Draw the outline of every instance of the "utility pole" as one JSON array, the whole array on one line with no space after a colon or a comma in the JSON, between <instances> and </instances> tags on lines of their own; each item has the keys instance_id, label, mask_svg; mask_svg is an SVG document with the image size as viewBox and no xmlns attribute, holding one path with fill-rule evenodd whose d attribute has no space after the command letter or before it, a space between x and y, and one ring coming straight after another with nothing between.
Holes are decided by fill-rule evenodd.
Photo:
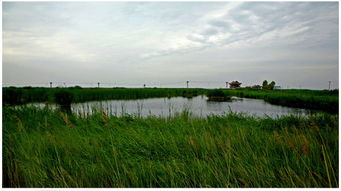
<instances>
[{"instance_id":1,"label":"utility pole","mask_svg":"<svg viewBox=\"0 0 341 191\"><path fill-rule=\"evenodd\" d=\"M226 82L226 87L228 90L228 82Z\"/></svg>"},{"instance_id":2,"label":"utility pole","mask_svg":"<svg viewBox=\"0 0 341 191\"><path fill-rule=\"evenodd\" d=\"M50 88L52 88L52 82L50 82Z\"/></svg>"},{"instance_id":3,"label":"utility pole","mask_svg":"<svg viewBox=\"0 0 341 191\"><path fill-rule=\"evenodd\" d=\"M329 86L328 90L331 90L331 81L327 81L329 82Z\"/></svg>"},{"instance_id":4,"label":"utility pole","mask_svg":"<svg viewBox=\"0 0 341 191\"><path fill-rule=\"evenodd\" d=\"M186 81L187 87L188 89L189 87L189 81Z\"/></svg>"},{"instance_id":5,"label":"utility pole","mask_svg":"<svg viewBox=\"0 0 341 191\"><path fill-rule=\"evenodd\" d=\"M98 82L98 89L100 86L100 82Z\"/></svg>"}]
</instances>

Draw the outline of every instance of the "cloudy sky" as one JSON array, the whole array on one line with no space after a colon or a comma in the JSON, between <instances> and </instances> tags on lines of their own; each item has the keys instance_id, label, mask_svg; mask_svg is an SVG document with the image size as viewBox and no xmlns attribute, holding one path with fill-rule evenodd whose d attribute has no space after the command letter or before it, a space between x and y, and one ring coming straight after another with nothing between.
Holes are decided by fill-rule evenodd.
<instances>
[{"instance_id":1,"label":"cloudy sky","mask_svg":"<svg viewBox=\"0 0 341 191\"><path fill-rule=\"evenodd\" d=\"M217 2L213 3L199 2L145 2L76 2L72 3L62 2L4 2L3 7L3 85L20 85L47 86L51 80L55 85L65 84L94 85L99 82L108 87L116 86L139 87L143 85L162 87L183 87L188 79L191 87L224 87L226 81L239 80L243 86L261 84L263 80L274 81L283 88L302 88L319 89L328 88L328 81L332 81L332 88L338 88L338 2L311 3L283 2L268 2L264 3L252 2Z\"/></svg>"}]
</instances>

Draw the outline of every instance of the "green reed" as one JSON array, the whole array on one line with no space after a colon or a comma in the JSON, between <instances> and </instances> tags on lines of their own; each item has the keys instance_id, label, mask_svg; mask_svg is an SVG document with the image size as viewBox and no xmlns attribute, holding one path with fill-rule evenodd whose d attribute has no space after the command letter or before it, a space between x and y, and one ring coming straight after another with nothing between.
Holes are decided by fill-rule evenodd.
<instances>
[{"instance_id":1,"label":"green reed","mask_svg":"<svg viewBox=\"0 0 341 191\"><path fill-rule=\"evenodd\" d=\"M339 174L338 115L320 114L307 117L293 116L288 116L275 119L250 117L242 114L230 113L224 116L210 116L206 118L194 118L188 110L173 117L164 118L154 117L142 118L138 116L125 115L120 117L109 115L104 110L99 110L89 115L80 115L66 114L56 110L40 109L28 107L3 107L3 187L10 187L338 187Z\"/></svg>"},{"instance_id":2,"label":"green reed","mask_svg":"<svg viewBox=\"0 0 341 191\"><path fill-rule=\"evenodd\" d=\"M272 104L274 104L292 107L321 110L333 113L338 113L339 94L337 90L330 91L326 90L272 90L250 89L235 89L233 90L224 90L224 93L229 96L234 96L250 98L262 99Z\"/></svg>"}]
</instances>

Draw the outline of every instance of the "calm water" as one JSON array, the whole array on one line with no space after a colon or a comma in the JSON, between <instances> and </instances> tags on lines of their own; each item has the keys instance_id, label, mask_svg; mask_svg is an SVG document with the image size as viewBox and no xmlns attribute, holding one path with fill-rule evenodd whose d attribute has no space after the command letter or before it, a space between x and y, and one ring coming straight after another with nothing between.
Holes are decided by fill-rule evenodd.
<instances>
[{"instance_id":1,"label":"calm water","mask_svg":"<svg viewBox=\"0 0 341 191\"><path fill-rule=\"evenodd\" d=\"M270 104L262 100L258 99L241 98L233 97L233 100L229 102L217 102L207 101L207 96L198 96L190 99L181 97L167 98L156 98L133 100L116 100L94 101L83 103L72 104L72 110L74 113L85 114L90 114L95 110L99 110L101 109L110 114L120 116L123 114L131 114L143 117L154 115L155 116L169 117L176 115L175 114L184 110L189 110L195 117L204 117L211 114L218 115L222 115L228 113L230 109L234 112L243 112L248 114L262 117L267 116L274 117L293 114L304 115L311 113L312 111L304 109L293 108L275 105ZM45 107L45 104L39 103L41 104L30 104L39 107ZM56 105L51 105L51 109L55 109Z\"/></svg>"}]
</instances>

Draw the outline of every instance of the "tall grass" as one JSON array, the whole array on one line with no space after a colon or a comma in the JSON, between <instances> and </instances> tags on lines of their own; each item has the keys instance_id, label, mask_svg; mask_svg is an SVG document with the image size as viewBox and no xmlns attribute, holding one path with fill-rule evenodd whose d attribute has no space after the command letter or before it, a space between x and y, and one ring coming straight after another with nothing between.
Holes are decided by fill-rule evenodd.
<instances>
[{"instance_id":1,"label":"tall grass","mask_svg":"<svg viewBox=\"0 0 341 191\"><path fill-rule=\"evenodd\" d=\"M144 98L167 97L181 96L190 97L205 94L207 90L203 89L188 88L76 88L72 87L68 88L35 88L29 87L23 88L7 87L3 89L3 103L8 105L28 103L31 102L56 102L55 96L58 92L63 91L67 91L73 95L73 102L81 102L99 100L120 99L140 99Z\"/></svg>"},{"instance_id":2,"label":"tall grass","mask_svg":"<svg viewBox=\"0 0 341 191\"><path fill-rule=\"evenodd\" d=\"M73 115L50 110L25 107L16 108L3 107L3 186L8 187L338 187L339 183L338 132L338 115L321 114L303 118L295 116L282 117L277 119L248 117L241 114L231 113L225 116L212 116L202 119L191 117L188 111L171 118L161 118L153 117L143 118L128 115L120 117L110 116L102 111L86 116Z\"/></svg>"},{"instance_id":3,"label":"tall grass","mask_svg":"<svg viewBox=\"0 0 341 191\"><path fill-rule=\"evenodd\" d=\"M329 91L325 90L271 90L249 89L235 89L233 90L224 90L224 93L229 96L234 96L251 98L262 99L270 103L274 104L301 108L314 109L326 111L333 113L338 113L339 100L339 94L338 90Z\"/></svg>"}]
</instances>

